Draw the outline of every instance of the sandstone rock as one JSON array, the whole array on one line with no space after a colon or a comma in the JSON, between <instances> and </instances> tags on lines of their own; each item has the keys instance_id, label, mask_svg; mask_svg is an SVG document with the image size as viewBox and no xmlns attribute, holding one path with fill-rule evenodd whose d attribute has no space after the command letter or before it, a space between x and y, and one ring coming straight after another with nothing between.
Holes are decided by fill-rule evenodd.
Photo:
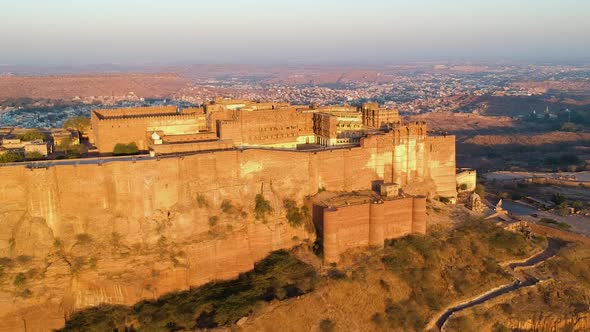
<instances>
[{"instance_id":1,"label":"sandstone rock","mask_svg":"<svg viewBox=\"0 0 590 332\"><path fill-rule=\"evenodd\" d=\"M475 192L470 195L468 199L467 208L477 213L483 213L485 209L485 205L482 202L480 196L476 193Z\"/></svg>"}]
</instances>

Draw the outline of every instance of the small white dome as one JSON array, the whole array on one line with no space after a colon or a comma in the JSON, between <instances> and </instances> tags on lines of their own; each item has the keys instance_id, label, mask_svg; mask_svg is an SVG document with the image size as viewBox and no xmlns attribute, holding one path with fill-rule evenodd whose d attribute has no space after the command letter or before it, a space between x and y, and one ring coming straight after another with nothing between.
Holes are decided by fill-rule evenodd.
<instances>
[{"instance_id":1,"label":"small white dome","mask_svg":"<svg viewBox=\"0 0 590 332\"><path fill-rule=\"evenodd\" d=\"M152 135L151 136L152 140L157 141L155 140L160 140L161 138L158 134L158 133L154 131Z\"/></svg>"}]
</instances>

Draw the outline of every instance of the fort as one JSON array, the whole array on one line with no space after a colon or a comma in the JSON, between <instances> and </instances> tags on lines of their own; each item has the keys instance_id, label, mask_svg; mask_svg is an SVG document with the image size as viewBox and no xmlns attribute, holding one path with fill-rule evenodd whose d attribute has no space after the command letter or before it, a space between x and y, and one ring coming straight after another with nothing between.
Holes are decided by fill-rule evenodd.
<instances>
[{"instance_id":1,"label":"fort","mask_svg":"<svg viewBox=\"0 0 590 332\"><path fill-rule=\"evenodd\" d=\"M155 155L176 154L186 152L252 148L261 148L314 151L345 147L371 151L370 161L378 171L378 176L385 181L405 186L414 182L433 181L437 195L454 198L457 194L454 165L454 136L428 136L426 123L418 122L402 124L398 111L381 108L376 103L366 103L359 107L345 106L299 106L286 103L264 103L241 100L218 99L199 108L178 108L171 106L100 110L93 111L91 115L92 129L91 140L101 154L110 154L117 143L135 143L139 149Z\"/></svg>"},{"instance_id":2,"label":"fort","mask_svg":"<svg viewBox=\"0 0 590 332\"><path fill-rule=\"evenodd\" d=\"M265 103L237 100L218 99L199 108L180 108L169 106L96 110L91 113L92 131L92 141L102 154L111 152L116 144L135 142L141 151L153 150L155 145L177 144L181 142L204 142L214 140L221 140L237 146L255 146L293 148L306 144L318 144L324 146L333 146L360 143L360 138L400 122L399 113L395 110L384 109L373 103L363 104L361 108L349 106L299 106L286 103ZM162 142L155 142L151 137L155 132ZM166 153L166 148L158 147L160 154Z\"/></svg>"},{"instance_id":3,"label":"fort","mask_svg":"<svg viewBox=\"0 0 590 332\"><path fill-rule=\"evenodd\" d=\"M123 161L74 163L43 167L12 166L0 167L0 220L3 230L0 234L0 257L33 257L35 262L49 262L43 275L55 286L44 290L30 284L30 292L42 295L0 303L1 327L9 330L25 321L30 329L47 323L58 328L72 311L101 303L128 304L213 280L231 278L250 269L271 251L290 247L318 237L324 240L325 262L336 262L345 250L367 246L380 246L387 239L426 231L426 197L456 198L455 136L428 136L427 125L421 122L402 124L396 110L386 110L370 104L359 107L291 106L285 103L261 103L219 100L199 108L178 109L174 106L93 111L91 140L102 154L110 154L115 144L135 142L140 149L157 156ZM289 224L283 202L289 198L299 206L308 205L317 232ZM265 220L256 220L253 215L258 194L273 208ZM75 270L71 262L77 258L94 261L95 269ZM363 201L342 199L342 194L374 191ZM320 192L336 193L336 197L313 203L309 200Z\"/></svg>"}]
</instances>

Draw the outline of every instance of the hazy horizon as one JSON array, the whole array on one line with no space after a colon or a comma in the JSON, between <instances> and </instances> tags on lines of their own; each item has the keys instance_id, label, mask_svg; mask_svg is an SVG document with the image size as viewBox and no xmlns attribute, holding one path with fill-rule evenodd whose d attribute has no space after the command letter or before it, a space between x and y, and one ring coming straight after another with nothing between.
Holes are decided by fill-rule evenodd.
<instances>
[{"instance_id":1,"label":"hazy horizon","mask_svg":"<svg viewBox=\"0 0 590 332\"><path fill-rule=\"evenodd\" d=\"M493 1L435 0L402 1L368 0L362 2L326 0L320 1L307 0L274 2L267 0L184 1L89 0L82 3L71 0L21 0L0 6L1 65L22 65L45 66L101 64L188 64L192 63L213 64L379 64L414 61L461 60L575 60L586 61L590 56L590 43L586 35L590 29L590 25L585 16L590 10L590 3L574 0L563 0L558 3L550 0Z\"/></svg>"}]
</instances>

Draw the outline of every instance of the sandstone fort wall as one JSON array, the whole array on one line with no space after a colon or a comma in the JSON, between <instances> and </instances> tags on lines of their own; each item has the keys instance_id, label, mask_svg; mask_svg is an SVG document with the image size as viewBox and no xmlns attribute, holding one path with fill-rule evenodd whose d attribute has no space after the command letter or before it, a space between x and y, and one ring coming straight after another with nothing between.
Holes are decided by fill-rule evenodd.
<instances>
[{"instance_id":1,"label":"sandstone fort wall","mask_svg":"<svg viewBox=\"0 0 590 332\"><path fill-rule=\"evenodd\" d=\"M368 203L338 207L328 207L323 210L323 237L324 259L329 262L338 262L341 254L350 249L369 246L383 246L385 240L397 238L414 233L426 234L426 197L408 197L385 201L378 203Z\"/></svg>"},{"instance_id":2,"label":"sandstone fort wall","mask_svg":"<svg viewBox=\"0 0 590 332\"><path fill-rule=\"evenodd\" d=\"M162 239L181 247L186 256L186 265L172 267L155 264L161 257L146 258L145 267L136 267L132 278L111 279L108 273L122 273L130 263L99 263L98 273L91 271L64 281L67 272L56 278L55 286L45 294L56 303L55 317L46 317L46 307L28 305L24 302L0 302L0 311L11 317L23 318L19 312L26 312L28 325L62 318L76 309L103 303L132 304L140 300L217 279L230 278L253 268L253 264L273 250L290 247L313 236L301 228L291 228L286 220L282 203L285 198L296 199L300 205L305 196L315 194L322 188L332 191L349 191L370 189L373 181L392 182L394 146L387 134L365 142L364 147L307 152L253 149L209 152L177 158L166 158L128 162L108 162L103 164L67 165L36 169L21 167L0 167L0 256L16 257L26 255L41 260L55 250L55 238L72 247L78 234L88 234L93 240L93 246L102 244L110 248L111 234L119 234L127 246L157 246ZM414 232L422 232L424 224L413 202L405 205L402 200L383 210L383 220L368 207L358 209L345 224L344 231L335 231L345 244L336 246L336 254L328 252L330 258L350 245L382 243L384 239ZM455 190L453 145L449 137L433 141L437 149L434 155L424 154L424 159L446 169L440 170L431 165L422 171L404 175L410 185L412 181L420 182L419 174L435 183L438 190ZM218 213L223 200L229 200L251 214L243 221L233 222L233 231L223 237L210 238L209 216ZM267 223L254 221L252 214L257 193L262 193L274 209ZM382 223L382 227L374 231L363 223L367 215L373 224ZM199 207L200 198L208 202L208 208ZM362 231L363 237L354 239L352 234ZM150 284L149 293L143 287Z\"/></svg>"}]
</instances>

